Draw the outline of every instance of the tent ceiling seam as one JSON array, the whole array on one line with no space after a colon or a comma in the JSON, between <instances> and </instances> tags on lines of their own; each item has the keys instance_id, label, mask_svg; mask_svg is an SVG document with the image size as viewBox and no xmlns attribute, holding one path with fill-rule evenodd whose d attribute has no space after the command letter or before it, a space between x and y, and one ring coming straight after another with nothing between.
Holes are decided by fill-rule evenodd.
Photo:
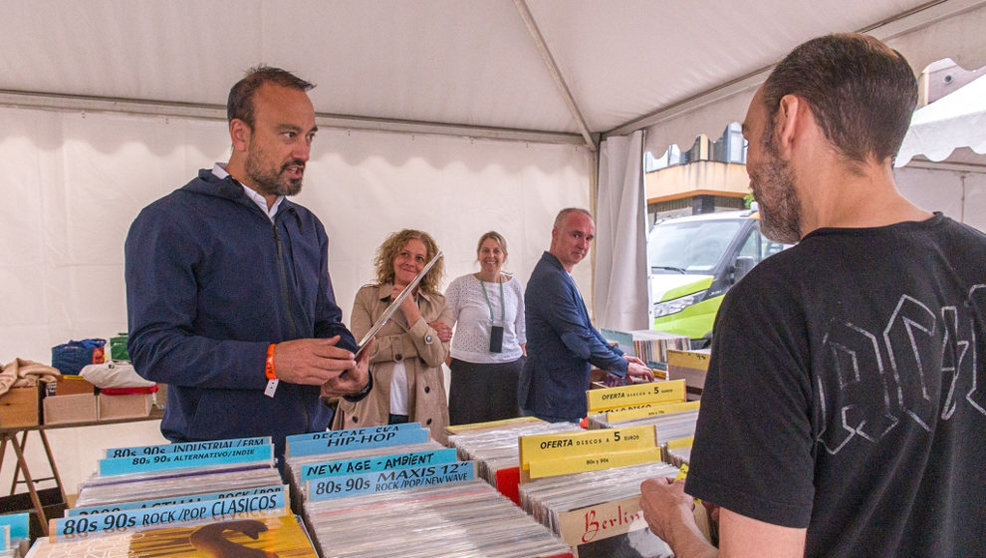
<instances>
[{"instance_id":1,"label":"tent ceiling seam","mask_svg":"<svg viewBox=\"0 0 986 558\"><path fill-rule=\"evenodd\" d=\"M187 103L57 94L10 90L0 90L0 106L16 108L87 112L108 112L137 115L227 121L225 105ZM316 112L316 123L321 127L414 134L450 136L525 142L584 146L584 138L577 134L538 130L506 128L435 122L390 119Z\"/></svg>"}]
</instances>

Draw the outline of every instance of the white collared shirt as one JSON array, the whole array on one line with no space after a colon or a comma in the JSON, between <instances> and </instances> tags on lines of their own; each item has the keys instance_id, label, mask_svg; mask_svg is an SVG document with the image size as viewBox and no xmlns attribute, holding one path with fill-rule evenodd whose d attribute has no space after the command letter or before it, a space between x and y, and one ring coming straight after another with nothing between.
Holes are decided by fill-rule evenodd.
<instances>
[{"instance_id":1,"label":"white collared shirt","mask_svg":"<svg viewBox=\"0 0 986 558\"><path fill-rule=\"evenodd\" d=\"M273 205L268 209L266 199L258 192L242 184L240 184L247 196L256 203L268 218L273 222L275 216L284 197L283 195L277 197ZM225 163L216 162L211 172L220 179L225 179L229 174L225 168Z\"/></svg>"}]
</instances>

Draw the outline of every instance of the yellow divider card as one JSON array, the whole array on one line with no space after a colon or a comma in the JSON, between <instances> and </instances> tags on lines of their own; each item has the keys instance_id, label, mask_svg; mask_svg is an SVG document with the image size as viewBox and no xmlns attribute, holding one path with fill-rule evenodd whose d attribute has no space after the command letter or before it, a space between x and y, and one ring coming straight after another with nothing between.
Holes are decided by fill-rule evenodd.
<instances>
[{"instance_id":1,"label":"yellow divider card","mask_svg":"<svg viewBox=\"0 0 986 558\"><path fill-rule=\"evenodd\" d=\"M637 384L604 389L586 390L589 413L596 413L612 409L637 405L676 401L685 401L686 395L685 380L672 380L642 384Z\"/></svg>"},{"instance_id":2,"label":"yellow divider card","mask_svg":"<svg viewBox=\"0 0 986 558\"><path fill-rule=\"evenodd\" d=\"M668 365L672 365L690 368L700 370L707 370L711 356L710 353L669 349L667 353Z\"/></svg>"},{"instance_id":3,"label":"yellow divider card","mask_svg":"<svg viewBox=\"0 0 986 558\"><path fill-rule=\"evenodd\" d=\"M594 453L590 455L581 455L542 460L534 460L529 463L529 478L532 479L601 470L617 467L621 467L661 461L662 455L660 448L646 448L644 449L623 451L611 453Z\"/></svg>"},{"instance_id":4,"label":"yellow divider card","mask_svg":"<svg viewBox=\"0 0 986 558\"><path fill-rule=\"evenodd\" d=\"M653 404L640 407L635 409L616 411L610 411L606 413L607 422L611 423L669 414L690 411L699 409L700 405L700 401L692 401L690 402L678 402Z\"/></svg>"},{"instance_id":5,"label":"yellow divider card","mask_svg":"<svg viewBox=\"0 0 986 558\"><path fill-rule=\"evenodd\" d=\"M610 429L524 436L519 438L521 470L530 471L532 463L539 462L539 471L553 463L569 472L576 472L602 469L616 466L614 454L657 449L656 430L653 424L619 429ZM586 457L596 460L602 457L610 458L610 463L600 467L599 461L589 462ZM581 461L583 467L574 471L571 463Z\"/></svg>"},{"instance_id":6,"label":"yellow divider card","mask_svg":"<svg viewBox=\"0 0 986 558\"><path fill-rule=\"evenodd\" d=\"M693 446L694 436L688 436L688 437L669 440L666 444L669 449L678 449Z\"/></svg>"},{"instance_id":7,"label":"yellow divider card","mask_svg":"<svg viewBox=\"0 0 986 558\"><path fill-rule=\"evenodd\" d=\"M458 434L476 430L496 428L521 424L545 422L533 416L525 416L484 422L453 425L446 427L446 431L450 434Z\"/></svg>"}]
</instances>

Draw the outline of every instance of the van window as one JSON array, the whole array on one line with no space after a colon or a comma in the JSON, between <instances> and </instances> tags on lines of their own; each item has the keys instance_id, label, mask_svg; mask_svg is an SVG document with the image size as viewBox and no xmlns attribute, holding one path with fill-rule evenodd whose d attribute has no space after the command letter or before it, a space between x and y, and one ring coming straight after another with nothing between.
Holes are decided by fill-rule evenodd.
<instances>
[{"instance_id":1,"label":"van window","mask_svg":"<svg viewBox=\"0 0 986 558\"><path fill-rule=\"evenodd\" d=\"M790 245L779 243L771 240L761 234L758 228L754 228L744 243L740 251L739 256L745 256L754 258L754 262L759 262L763 259L769 256L777 253L789 247Z\"/></svg>"},{"instance_id":2,"label":"van window","mask_svg":"<svg viewBox=\"0 0 986 558\"><path fill-rule=\"evenodd\" d=\"M648 244L648 260L653 273L707 273L719 263L731 241L742 224L743 220L710 220L661 223L652 229Z\"/></svg>"},{"instance_id":3,"label":"van window","mask_svg":"<svg viewBox=\"0 0 986 558\"><path fill-rule=\"evenodd\" d=\"M759 232L756 228L752 228L738 255L742 257L752 257L755 263L761 261L761 236Z\"/></svg>"}]
</instances>

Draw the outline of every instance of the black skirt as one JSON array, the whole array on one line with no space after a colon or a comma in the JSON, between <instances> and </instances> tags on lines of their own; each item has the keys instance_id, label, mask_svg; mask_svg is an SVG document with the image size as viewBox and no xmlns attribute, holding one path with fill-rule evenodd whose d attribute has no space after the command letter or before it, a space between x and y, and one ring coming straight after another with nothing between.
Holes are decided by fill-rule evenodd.
<instances>
[{"instance_id":1,"label":"black skirt","mask_svg":"<svg viewBox=\"0 0 986 558\"><path fill-rule=\"evenodd\" d=\"M449 416L451 425L467 424L512 418L520 416L517 399L519 375L526 358L521 357L514 361L506 363L480 364L452 359L450 366L451 374L449 394Z\"/></svg>"}]
</instances>

